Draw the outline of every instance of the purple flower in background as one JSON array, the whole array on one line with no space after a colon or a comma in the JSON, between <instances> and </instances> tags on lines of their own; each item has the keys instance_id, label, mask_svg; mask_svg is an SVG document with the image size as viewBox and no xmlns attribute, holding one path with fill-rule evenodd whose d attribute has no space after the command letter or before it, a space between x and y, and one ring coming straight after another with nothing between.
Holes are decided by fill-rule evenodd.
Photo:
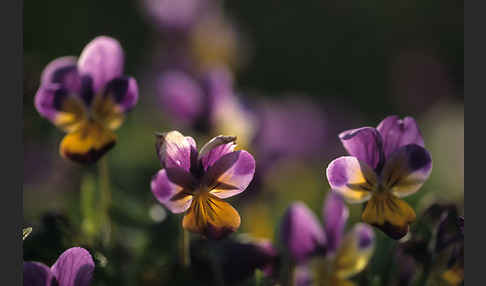
<instances>
[{"instance_id":1,"label":"purple flower in background","mask_svg":"<svg viewBox=\"0 0 486 286\"><path fill-rule=\"evenodd\" d=\"M285 245L291 256L297 263L302 263L308 261L311 256L316 254L318 249L324 249L326 244L326 237L321 225L317 218L305 204L301 202L294 202L287 210L284 216L282 223L281 235L283 244Z\"/></svg>"},{"instance_id":2,"label":"purple flower in background","mask_svg":"<svg viewBox=\"0 0 486 286\"><path fill-rule=\"evenodd\" d=\"M309 209L302 203L295 203L290 206L285 215L282 223L281 240L288 250L293 260L297 263L297 267L304 268L299 270L295 278L298 285L309 285L309 281L314 281L328 285L342 285L338 283L351 283L347 279L362 271L366 266L373 252L374 246L374 233L369 226L361 223L354 226L352 230L344 235L344 229L348 216L348 210L339 194L331 192L328 196L323 209L323 214L325 221L325 227L323 228ZM317 261L314 271L305 271L312 259Z\"/></svg>"},{"instance_id":3,"label":"purple flower in background","mask_svg":"<svg viewBox=\"0 0 486 286\"><path fill-rule=\"evenodd\" d=\"M56 285L61 286L89 286L91 282L95 265L91 256L88 251L83 248L77 247L73 247L62 253L52 267L49 267L42 263L38 262L24 262L23 267L23 286L52 286Z\"/></svg>"},{"instance_id":4,"label":"purple flower in background","mask_svg":"<svg viewBox=\"0 0 486 286\"><path fill-rule=\"evenodd\" d=\"M118 41L110 37L100 36L91 41L83 50L79 58L71 57L61 57L48 64L41 75L41 85L35 97L35 106L39 113L60 128L68 133L63 139L60 145L60 154L64 157L80 163L94 163L116 144L116 136L113 131L119 128L123 122L125 113L134 107L138 99L138 87L135 78L122 75L124 62L124 53Z\"/></svg>"},{"instance_id":5,"label":"purple flower in background","mask_svg":"<svg viewBox=\"0 0 486 286\"><path fill-rule=\"evenodd\" d=\"M205 0L180 0L176 1L158 0L143 0L145 11L150 18L159 27L164 30L173 31L185 31L193 27L205 12L209 9L209 1Z\"/></svg>"},{"instance_id":6,"label":"purple flower in background","mask_svg":"<svg viewBox=\"0 0 486 286\"><path fill-rule=\"evenodd\" d=\"M170 116L178 121L191 126L195 129L213 133L233 134L237 136L241 146L246 146L252 137L254 128L254 121L250 112L243 107L239 101L233 89L233 79L231 73L225 69L213 69L200 77L193 76L186 72L174 70L165 72L158 80L157 85L157 92L161 101L162 106Z\"/></svg>"},{"instance_id":7,"label":"purple flower in background","mask_svg":"<svg viewBox=\"0 0 486 286\"><path fill-rule=\"evenodd\" d=\"M235 231L239 228L241 220L237 211L229 204L222 200L243 192L252 180L255 170L255 161L252 155L243 150L235 151L235 137L223 136L217 136L204 145L198 153L195 141L192 137L186 137L177 131L157 135L156 150L163 168L152 178L151 189L157 200L174 213L181 213L188 210L183 220L183 228L195 233L199 233L209 238L219 239Z\"/></svg>"},{"instance_id":8,"label":"purple flower in background","mask_svg":"<svg viewBox=\"0 0 486 286\"><path fill-rule=\"evenodd\" d=\"M260 158L262 159L265 166L272 164L278 159L293 158L298 158L315 159L324 152L322 147L326 142L328 131L327 121L322 111L319 106L306 99L301 96L280 100L277 102L265 101L260 105L257 112L259 124L259 129L255 139L255 144Z\"/></svg>"},{"instance_id":9,"label":"purple flower in background","mask_svg":"<svg viewBox=\"0 0 486 286\"><path fill-rule=\"evenodd\" d=\"M367 203L362 215L363 221L375 226L394 239L399 239L408 233L410 223L416 220L415 211L401 198L412 194L419 190L429 176L432 168L431 156L424 147L424 143L415 120L410 117L406 117L402 120L397 116L389 116L380 123L377 128L365 127L342 132L339 136L343 145L351 156L346 156L335 159L329 165L326 172L329 183L333 191L341 193L348 203Z\"/></svg>"}]
</instances>

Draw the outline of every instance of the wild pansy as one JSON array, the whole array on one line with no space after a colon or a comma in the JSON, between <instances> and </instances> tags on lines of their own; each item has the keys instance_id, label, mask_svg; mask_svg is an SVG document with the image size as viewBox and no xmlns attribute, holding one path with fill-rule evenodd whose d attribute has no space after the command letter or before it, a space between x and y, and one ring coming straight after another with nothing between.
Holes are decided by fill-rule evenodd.
<instances>
[{"instance_id":1,"label":"wild pansy","mask_svg":"<svg viewBox=\"0 0 486 286\"><path fill-rule=\"evenodd\" d=\"M217 68L197 76L181 70L175 70L167 71L161 75L157 82L157 90L162 106L166 111L169 114L178 121L195 129L205 132L220 134L233 134L237 136L239 141L240 146L247 146L248 142L253 138L254 130L254 121L252 113L243 107L233 88L233 80L232 75L227 69L221 68Z\"/></svg>"},{"instance_id":2,"label":"wild pansy","mask_svg":"<svg viewBox=\"0 0 486 286\"><path fill-rule=\"evenodd\" d=\"M332 192L328 196L323 209L323 215L326 227L322 228L314 215L303 203L295 203L290 206L283 219L281 236L283 242L297 266L294 281L299 285L311 285L311 281L317 285L355 285L347 279L360 272L365 268L372 255L374 248L374 233L368 225L360 223L354 226L348 233L344 234L344 230L349 212L340 195Z\"/></svg>"},{"instance_id":3,"label":"wild pansy","mask_svg":"<svg viewBox=\"0 0 486 286\"><path fill-rule=\"evenodd\" d=\"M255 170L255 161L252 155L243 150L235 151L235 143L236 137L224 136L218 136L212 139L197 152L195 140L191 137L183 135L177 131L173 131L157 135L156 148L159 159L163 168L152 178L151 189L156 199L174 213L181 213L187 211L183 219L183 228L195 233L199 233L211 239L219 239L238 229L241 221L239 214L232 206L222 200L243 192L252 180Z\"/></svg>"},{"instance_id":4,"label":"wild pansy","mask_svg":"<svg viewBox=\"0 0 486 286\"><path fill-rule=\"evenodd\" d=\"M404 201L399 199L417 192L429 176L432 168L431 156L424 147L424 143L415 120L410 117L406 117L402 120L397 116L389 116L380 123L377 128L365 127L342 132L339 136L343 145L351 156L343 156L332 161L329 165L326 172L331 189L343 195L346 201L350 203L367 203L362 215L363 221L375 226L394 239L399 239L408 233L410 223L416 220L416 215L413 209Z\"/></svg>"},{"instance_id":5,"label":"wild pansy","mask_svg":"<svg viewBox=\"0 0 486 286\"><path fill-rule=\"evenodd\" d=\"M166 31L183 32L193 27L197 23L199 18L210 8L210 1L204 0L180 0L176 1L154 0L144 0L143 4L148 17L149 16L159 28Z\"/></svg>"},{"instance_id":6,"label":"wild pansy","mask_svg":"<svg viewBox=\"0 0 486 286\"><path fill-rule=\"evenodd\" d=\"M41 75L41 85L35 97L35 106L39 113L67 133L60 145L60 154L64 157L80 163L94 163L116 144L116 136L113 131L120 127L124 119L125 113L134 107L138 98L138 87L135 78L122 75L124 62L124 53L118 41L112 38L104 36L99 36L86 45L78 60L74 57L61 57L48 64Z\"/></svg>"},{"instance_id":7,"label":"wild pansy","mask_svg":"<svg viewBox=\"0 0 486 286\"><path fill-rule=\"evenodd\" d=\"M91 282L95 266L92 258L88 251L83 248L77 247L73 247L62 253L52 267L49 267L42 263L38 262L23 262L23 286L51 286L55 285L62 286L89 286Z\"/></svg>"}]
</instances>

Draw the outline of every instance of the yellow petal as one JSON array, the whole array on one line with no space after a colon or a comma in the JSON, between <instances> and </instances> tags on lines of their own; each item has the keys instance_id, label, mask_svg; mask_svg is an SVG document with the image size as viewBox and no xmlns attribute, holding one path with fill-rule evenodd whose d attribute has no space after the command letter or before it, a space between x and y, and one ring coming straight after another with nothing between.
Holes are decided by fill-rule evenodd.
<instances>
[{"instance_id":1,"label":"yellow petal","mask_svg":"<svg viewBox=\"0 0 486 286\"><path fill-rule=\"evenodd\" d=\"M416 215L414 211L406 202L387 192L380 193L375 193L368 202L362 216L362 220L381 229L385 233L394 239L400 239L408 233L410 223L416 220Z\"/></svg>"},{"instance_id":2,"label":"yellow petal","mask_svg":"<svg viewBox=\"0 0 486 286\"><path fill-rule=\"evenodd\" d=\"M448 285L456 286L461 284L461 283L464 279L464 267L462 266L458 263L456 263L453 267L442 274L442 279L444 279Z\"/></svg>"},{"instance_id":3,"label":"yellow petal","mask_svg":"<svg viewBox=\"0 0 486 286\"><path fill-rule=\"evenodd\" d=\"M60 154L64 157L80 163L90 164L95 162L115 145L116 139L116 135L111 131L105 128L98 123L91 121L84 121L80 126L80 127L77 131L67 134L63 139L60 145Z\"/></svg>"},{"instance_id":4,"label":"yellow petal","mask_svg":"<svg viewBox=\"0 0 486 286\"><path fill-rule=\"evenodd\" d=\"M216 197L210 194L202 194L196 197L195 197L191 204L189 211L184 217L183 222L183 227L192 232L199 233L211 239L219 239L235 231L239 228L241 220L239 214L231 205Z\"/></svg>"},{"instance_id":5,"label":"yellow petal","mask_svg":"<svg viewBox=\"0 0 486 286\"><path fill-rule=\"evenodd\" d=\"M92 109L93 117L105 127L112 130L116 130L122 124L124 119L124 115L123 111L120 106L118 106L110 96L105 96L101 94L96 96L94 100Z\"/></svg>"},{"instance_id":6,"label":"yellow petal","mask_svg":"<svg viewBox=\"0 0 486 286\"><path fill-rule=\"evenodd\" d=\"M361 223L356 225L351 231L347 233L337 251L333 265L334 273L335 277L344 280L350 278L363 270L367 265L374 251L374 237L370 227ZM370 233L366 235L368 239L363 239L362 233L365 230Z\"/></svg>"},{"instance_id":7,"label":"yellow petal","mask_svg":"<svg viewBox=\"0 0 486 286\"><path fill-rule=\"evenodd\" d=\"M57 126L67 132L73 132L79 129L87 117L87 113L86 109L84 105L77 97L69 96L63 100L61 110L56 116L54 123Z\"/></svg>"}]
</instances>

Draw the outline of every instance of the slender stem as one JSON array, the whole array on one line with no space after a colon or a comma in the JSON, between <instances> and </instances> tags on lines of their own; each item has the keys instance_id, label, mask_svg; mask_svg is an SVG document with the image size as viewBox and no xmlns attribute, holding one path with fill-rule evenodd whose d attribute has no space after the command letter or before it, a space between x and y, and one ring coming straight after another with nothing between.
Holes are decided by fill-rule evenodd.
<instances>
[{"instance_id":1,"label":"slender stem","mask_svg":"<svg viewBox=\"0 0 486 286\"><path fill-rule=\"evenodd\" d=\"M99 187L101 191L100 194L100 201L102 213L102 240L105 246L109 244L111 236L111 225L109 211L110 213L111 202L112 198L111 197L110 181L108 164L106 156L105 156L99 160Z\"/></svg>"},{"instance_id":2,"label":"slender stem","mask_svg":"<svg viewBox=\"0 0 486 286\"><path fill-rule=\"evenodd\" d=\"M188 268L189 267L191 263L190 254L190 234L187 230L183 229L182 230L182 236L181 255L182 265L186 268Z\"/></svg>"}]
</instances>

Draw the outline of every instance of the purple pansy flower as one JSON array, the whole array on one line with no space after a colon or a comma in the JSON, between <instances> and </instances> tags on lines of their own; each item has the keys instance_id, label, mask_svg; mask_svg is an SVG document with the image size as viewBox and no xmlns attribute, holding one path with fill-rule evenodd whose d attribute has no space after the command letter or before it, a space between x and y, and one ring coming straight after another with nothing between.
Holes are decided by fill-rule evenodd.
<instances>
[{"instance_id":1,"label":"purple pansy flower","mask_svg":"<svg viewBox=\"0 0 486 286\"><path fill-rule=\"evenodd\" d=\"M327 137L329 130L325 115L320 107L311 101L302 96L294 96L274 101L266 100L258 104L257 114L259 123L258 134L256 134L254 142L258 152L259 165L264 164L267 169L280 159L315 159L323 156L323 146L326 142Z\"/></svg>"},{"instance_id":2,"label":"purple pansy flower","mask_svg":"<svg viewBox=\"0 0 486 286\"><path fill-rule=\"evenodd\" d=\"M156 199L174 213L181 213L188 210L183 220L183 227L189 231L199 233L209 238L219 239L238 229L240 225L240 216L234 208L222 200L243 192L252 180L255 170L255 161L252 155L243 150L235 151L235 137L225 136L217 136L204 145L198 153L195 141L192 137L186 137L177 131L173 131L157 135L156 150L163 168L152 178L151 189Z\"/></svg>"},{"instance_id":3,"label":"purple pansy flower","mask_svg":"<svg viewBox=\"0 0 486 286\"><path fill-rule=\"evenodd\" d=\"M49 267L42 263L38 262L24 262L23 267L23 286L52 286L56 285L61 286L89 286L91 282L95 265L93 260L88 251L83 248L77 247L73 247L62 253L52 267Z\"/></svg>"},{"instance_id":4,"label":"purple pansy flower","mask_svg":"<svg viewBox=\"0 0 486 286\"><path fill-rule=\"evenodd\" d=\"M60 154L64 157L80 163L93 163L114 146L117 137L113 132L123 123L125 113L134 107L138 99L138 88L135 78L123 76L124 54L122 48L117 40L104 36L99 36L90 42L83 50L79 58L71 57L61 57L48 64L41 75L41 85L35 97L35 106L39 113L60 128L68 133L60 143Z\"/></svg>"},{"instance_id":5,"label":"purple pansy flower","mask_svg":"<svg viewBox=\"0 0 486 286\"><path fill-rule=\"evenodd\" d=\"M287 248L293 260L297 263L298 275L294 276L297 285L309 285L310 281L319 281L325 283L322 285L338 285L351 283L347 279L362 271L366 266L373 252L374 246L374 233L368 225L360 223L354 226L352 230L344 235L344 229L348 216L348 210L339 194L331 192L328 196L323 209L323 214L325 221L325 227L323 228L312 213L304 204L299 202L291 205L287 211L282 222L282 230L281 235L282 241ZM315 271L310 271L309 266L314 261Z\"/></svg>"},{"instance_id":6,"label":"purple pansy flower","mask_svg":"<svg viewBox=\"0 0 486 286\"><path fill-rule=\"evenodd\" d=\"M201 77L197 77L185 72L178 70L173 70L165 72L157 81L157 90L162 106L171 117L184 124L205 132L229 134L235 134L239 139L240 145L246 146L253 136L254 130L254 120L252 114L246 109L242 105L233 88L233 80L232 75L227 69L219 68L204 73Z\"/></svg>"},{"instance_id":7,"label":"purple pansy flower","mask_svg":"<svg viewBox=\"0 0 486 286\"><path fill-rule=\"evenodd\" d=\"M147 15L153 20L155 24L163 30L181 32L192 28L210 7L210 1L204 0L180 0L176 1L154 0L144 0L143 3Z\"/></svg>"},{"instance_id":8,"label":"purple pansy flower","mask_svg":"<svg viewBox=\"0 0 486 286\"><path fill-rule=\"evenodd\" d=\"M414 119L410 117L401 119L397 116L389 116L380 123L377 128L365 127L342 132L339 136L342 143L351 156L346 156L335 159L329 165L326 172L329 183L333 191L342 194L346 201L350 203L368 202L361 217L364 221L379 228L392 238L399 239L408 233L410 223L414 221L416 217L414 210L404 201L399 199L417 192L429 176L432 168L432 162L430 154L424 147L424 142Z\"/></svg>"},{"instance_id":9,"label":"purple pansy flower","mask_svg":"<svg viewBox=\"0 0 486 286\"><path fill-rule=\"evenodd\" d=\"M298 263L302 263L308 261L311 256L317 253L317 249L324 249L326 242L326 235L314 213L302 202L294 202L287 210L283 218L281 231L282 241L292 258Z\"/></svg>"}]
</instances>

